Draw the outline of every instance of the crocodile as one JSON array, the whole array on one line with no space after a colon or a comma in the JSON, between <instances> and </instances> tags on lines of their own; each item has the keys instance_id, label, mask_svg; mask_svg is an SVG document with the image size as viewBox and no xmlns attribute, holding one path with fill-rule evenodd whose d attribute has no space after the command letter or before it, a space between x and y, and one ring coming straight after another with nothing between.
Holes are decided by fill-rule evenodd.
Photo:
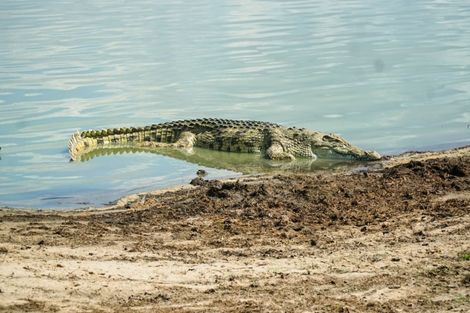
<instances>
[{"instance_id":1,"label":"crocodile","mask_svg":"<svg viewBox=\"0 0 470 313\"><path fill-rule=\"evenodd\" d=\"M305 158L314 159L318 158L365 161L373 161L381 158L377 152L364 150L354 146L341 137L332 133L328 134L303 128L287 127L275 123L256 121L235 120L212 118L181 120L161 123L143 127L131 127L90 130L74 133L69 141L68 148L71 161L80 160L80 156L88 152L108 146L124 146L154 148L166 147L190 149L196 147L231 152L257 153L266 159L279 160L293 160L297 158Z\"/></svg>"}]
</instances>

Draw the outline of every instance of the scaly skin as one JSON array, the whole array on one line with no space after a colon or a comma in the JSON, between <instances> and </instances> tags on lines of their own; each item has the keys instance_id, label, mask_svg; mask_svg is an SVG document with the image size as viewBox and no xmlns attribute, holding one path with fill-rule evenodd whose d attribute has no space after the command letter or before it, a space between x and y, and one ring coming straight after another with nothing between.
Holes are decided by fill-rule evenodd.
<instances>
[{"instance_id":1,"label":"scaly skin","mask_svg":"<svg viewBox=\"0 0 470 313\"><path fill-rule=\"evenodd\" d=\"M80 156L95 149L107 146L163 147L182 148L189 149L194 146L204 148L232 152L259 153L265 158L277 160L301 158L320 158L371 161L380 159L380 155L374 151L366 151L352 145L339 136L294 127L290 128L267 122L204 118L199 119L176 121L135 128L118 128L78 132L72 136L69 142L69 152L71 160L79 160Z\"/></svg>"}]
</instances>

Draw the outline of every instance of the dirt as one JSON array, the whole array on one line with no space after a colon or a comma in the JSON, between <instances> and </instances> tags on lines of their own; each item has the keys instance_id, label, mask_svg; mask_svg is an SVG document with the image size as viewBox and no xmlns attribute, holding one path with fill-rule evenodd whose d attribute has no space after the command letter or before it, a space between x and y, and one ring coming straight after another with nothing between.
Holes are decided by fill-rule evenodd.
<instances>
[{"instance_id":1,"label":"dirt","mask_svg":"<svg viewBox=\"0 0 470 313\"><path fill-rule=\"evenodd\" d=\"M470 312L470 157L469 148L444 153L408 154L351 172L335 173L260 175L225 181L198 181L198 185L130 197L111 208L75 211L0 210L0 312L321 312Z\"/></svg>"}]
</instances>

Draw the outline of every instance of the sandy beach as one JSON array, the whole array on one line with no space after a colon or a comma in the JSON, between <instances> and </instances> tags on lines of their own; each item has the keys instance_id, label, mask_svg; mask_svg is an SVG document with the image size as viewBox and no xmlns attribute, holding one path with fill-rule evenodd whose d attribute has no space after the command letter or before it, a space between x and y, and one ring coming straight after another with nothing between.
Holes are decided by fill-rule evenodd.
<instances>
[{"instance_id":1,"label":"sandy beach","mask_svg":"<svg viewBox=\"0 0 470 313\"><path fill-rule=\"evenodd\" d=\"M443 152L409 153L389 158L349 172L331 173L257 175L224 181L205 181L198 185L126 197L112 207L65 211L0 209L0 312L384 312L470 312L470 146Z\"/></svg>"}]
</instances>

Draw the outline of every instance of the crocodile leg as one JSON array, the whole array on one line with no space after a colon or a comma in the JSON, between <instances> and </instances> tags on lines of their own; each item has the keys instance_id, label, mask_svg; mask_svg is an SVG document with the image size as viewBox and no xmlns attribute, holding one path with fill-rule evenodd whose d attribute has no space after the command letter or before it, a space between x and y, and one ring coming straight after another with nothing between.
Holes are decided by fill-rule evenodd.
<instances>
[{"instance_id":1,"label":"crocodile leg","mask_svg":"<svg viewBox=\"0 0 470 313\"><path fill-rule=\"evenodd\" d=\"M269 159L276 160L295 160L295 156L288 152L285 152L283 146L279 143L274 143L266 150L265 155L265 157Z\"/></svg>"},{"instance_id":2,"label":"crocodile leg","mask_svg":"<svg viewBox=\"0 0 470 313\"><path fill-rule=\"evenodd\" d=\"M196 136L195 134L191 132L186 131L181 133L178 139L174 144L175 146L180 148L191 149L194 145L196 141Z\"/></svg>"},{"instance_id":3,"label":"crocodile leg","mask_svg":"<svg viewBox=\"0 0 470 313\"><path fill-rule=\"evenodd\" d=\"M278 130L274 129L269 129L264 131L264 138L263 142L264 150L263 156L268 159L277 160L294 160L295 156L287 150L283 144L282 145L283 140L283 136Z\"/></svg>"},{"instance_id":4,"label":"crocodile leg","mask_svg":"<svg viewBox=\"0 0 470 313\"><path fill-rule=\"evenodd\" d=\"M151 141L139 141L134 143L135 146L149 147L158 148L182 148L188 151L192 149L196 141L196 135L189 131L185 131L178 136L175 141L171 142Z\"/></svg>"}]
</instances>

